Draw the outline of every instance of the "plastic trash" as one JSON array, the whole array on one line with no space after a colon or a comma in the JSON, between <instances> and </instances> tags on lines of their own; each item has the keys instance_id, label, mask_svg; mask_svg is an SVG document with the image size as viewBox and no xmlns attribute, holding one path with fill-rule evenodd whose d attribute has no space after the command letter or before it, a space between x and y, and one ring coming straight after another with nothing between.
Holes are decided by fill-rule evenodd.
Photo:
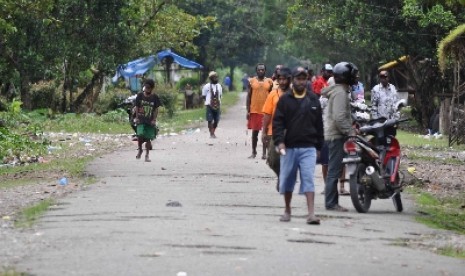
<instances>
[{"instance_id":1,"label":"plastic trash","mask_svg":"<svg viewBox=\"0 0 465 276\"><path fill-rule=\"evenodd\" d=\"M68 179L65 177L63 177L59 180L59 184L62 186L64 186L68 185Z\"/></svg>"}]
</instances>

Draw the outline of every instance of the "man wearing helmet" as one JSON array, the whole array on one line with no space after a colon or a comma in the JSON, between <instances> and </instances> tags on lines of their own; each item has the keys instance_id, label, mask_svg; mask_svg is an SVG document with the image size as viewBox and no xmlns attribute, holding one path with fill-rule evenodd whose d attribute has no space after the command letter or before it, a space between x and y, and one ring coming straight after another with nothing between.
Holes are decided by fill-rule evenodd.
<instances>
[{"instance_id":1,"label":"man wearing helmet","mask_svg":"<svg viewBox=\"0 0 465 276\"><path fill-rule=\"evenodd\" d=\"M205 101L206 111L206 119L207 119L210 136L210 138L216 138L215 132L219 122L221 113L220 109L222 94L222 86L218 82L218 76L215 71L211 71L208 75L210 82L204 85L202 89L202 97Z\"/></svg>"},{"instance_id":2,"label":"man wearing helmet","mask_svg":"<svg viewBox=\"0 0 465 276\"><path fill-rule=\"evenodd\" d=\"M278 89L273 89L267 97L265 103L263 107L263 112L264 116L263 118L262 141L263 144L269 144L268 148L268 152L267 163L270 167L276 174L278 177L278 184L277 188L279 192L279 169L280 165L279 158L279 154L275 150L274 144L271 138L272 136L272 119L275 113L277 104L280 97L289 91L290 86L291 82L291 70L286 67L281 67L276 73L276 80L278 84Z\"/></svg>"},{"instance_id":3,"label":"man wearing helmet","mask_svg":"<svg viewBox=\"0 0 465 276\"><path fill-rule=\"evenodd\" d=\"M352 121L350 111L350 86L356 84L358 69L354 64L347 62L340 62L334 66L333 73L335 84L323 90L322 95L328 99L325 116L324 134L326 143L327 143L329 152L328 173L326 181L325 194L325 206L327 210L345 212L349 210L339 205L339 195L337 189L338 180L341 175L342 169L342 162L344 155L343 146L347 136L356 134L352 126Z\"/></svg>"}]
</instances>

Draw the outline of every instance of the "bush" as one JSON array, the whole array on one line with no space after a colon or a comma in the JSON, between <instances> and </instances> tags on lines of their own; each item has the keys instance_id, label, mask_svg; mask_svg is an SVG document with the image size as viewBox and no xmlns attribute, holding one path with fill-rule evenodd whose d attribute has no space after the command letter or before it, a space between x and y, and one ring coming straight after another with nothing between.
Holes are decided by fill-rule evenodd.
<instances>
[{"instance_id":1,"label":"bush","mask_svg":"<svg viewBox=\"0 0 465 276\"><path fill-rule=\"evenodd\" d=\"M121 122L127 122L128 120L128 115L126 111L124 109L118 108L118 109L111 111L101 115L101 117L102 121L107 122L116 122L114 123Z\"/></svg>"},{"instance_id":2,"label":"bush","mask_svg":"<svg viewBox=\"0 0 465 276\"><path fill-rule=\"evenodd\" d=\"M176 111L176 107L178 99L177 98L177 92L168 86L165 85L161 86L161 85L155 90L159 90L156 92L160 99L161 103L161 104L164 108L169 118L173 117Z\"/></svg>"},{"instance_id":3,"label":"bush","mask_svg":"<svg viewBox=\"0 0 465 276\"><path fill-rule=\"evenodd\" d=\"M94 104L94 112L98 114L104 114L116 109L119 107L123 100L130 96L130 92L126 90L113 89L109 89L104 93L100 93L98 98L96 102Z\"/></svg>"},{"instance_id":4,"label":"bush","mask_svg":"<svg viewBox=\"0 0 465 276\"><path fill-rule=\"evenodd\" d=\"M195 87L199 87L200 85L200 81L198 77L190 77L188 78L182 78L176 85L177 90L183 90L187 83L189 83L193 88Z\"/></svg>"},{"instance_id":5,"label":"bush","mask_svg":"<svg viewBox=\"0 0 465 276\"><path fill-rule=\"evenodd\" d=\"M33 104L32 109L45 108L50 108L54 109L57 106L59 106L60 95L57 92L57 86L52 82L41 82L36 84L31 87L31 101Z\"/></svg>"}]
</instances>

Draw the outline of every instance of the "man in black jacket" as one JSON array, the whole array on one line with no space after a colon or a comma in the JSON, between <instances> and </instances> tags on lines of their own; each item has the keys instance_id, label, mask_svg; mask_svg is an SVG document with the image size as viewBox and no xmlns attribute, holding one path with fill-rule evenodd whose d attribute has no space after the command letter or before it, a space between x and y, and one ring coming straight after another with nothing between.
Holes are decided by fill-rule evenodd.
<instances>
[{"instance_id":1,"label":"man in black jacket","mask_svg":"<svg viewBox=\"0 0 465 276\"><path fill-rule=\"evenodd\" d=\"M273 120L273 141L280 153L280 162L279 189L281 194L284 194L285 204L285 211L279 221L290 221L291 217L291 203L293 191L296 181L297 172L299 169L300 175L300 187L299 194L305 194L307 201L308 213L307 224L320 224L320 220L314 215L314 175L316 163L316 159L323 144L324 139L323 132L322 111L318 97L314 94L306 90L307 74L306 70L301 67L296 67L292 73L292 78L293 88L292 93L287 93L280 98Z\"/></svg>"}]
</instances>

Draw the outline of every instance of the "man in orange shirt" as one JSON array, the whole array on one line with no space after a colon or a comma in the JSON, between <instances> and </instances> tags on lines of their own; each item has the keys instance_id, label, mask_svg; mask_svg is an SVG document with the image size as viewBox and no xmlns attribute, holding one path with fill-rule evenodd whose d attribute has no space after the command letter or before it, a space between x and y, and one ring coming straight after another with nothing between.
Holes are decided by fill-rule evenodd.
<instances>
[{"instance_id":1,"label":"man in orange shirt","mask_svg":"<svg viewBox=\"0 0 465 276\"><path fill-rule=\"evenodd\" d=\"M275 172L278 177L278 182L277 189L279 192L279 182L280 162L280 158L278 153L276 152L274 144L272 140L272 119L275 112L278 101L280 97L284 94L288 92L290 93L291 73L290 68L282 67L276 74L276 80L280 86L276 89L273 89L268 96L263 107L263 115L264 113L263 122L262 137L262 141L264 145L269 144L268 151L267 163L271 169Z\"/></svg>"},{"instance_id":2,"label":"man in orange shirt","mask_svg":"<svg viewBox=\"0 0 465 276\"><path fill-rule=\"evenodd\" d=\"M249 79L249 83L248 90L246 106L247 108L247 115L246 117L248 121L247 127L252 130L252 155L248 158L255 158L257 154L258 134L262 128L263 124L263 115L262 110L266 99L269 93L272 89L273 83L271 79L265 77L266 69L265 64L257 64L256 69L257 76ZM263 152L262 159L266 160L266 149L267 145L263 143Z\"/></svg>"},{"instance_id":3,"label":"man in orange shirt","mask_svg":"<svg viewBox=\"0 0 465 276\"><path fill-rule=\"evenodd\" d=\"M321 95L321 90L329 85L328 83L328 79L332 76L332 72L333 68L331 65L332 64L325 64L321 72L322 72L322 75L317 78L312 84L313 92L319 96Z\"/></svg>"}]
</instances>

